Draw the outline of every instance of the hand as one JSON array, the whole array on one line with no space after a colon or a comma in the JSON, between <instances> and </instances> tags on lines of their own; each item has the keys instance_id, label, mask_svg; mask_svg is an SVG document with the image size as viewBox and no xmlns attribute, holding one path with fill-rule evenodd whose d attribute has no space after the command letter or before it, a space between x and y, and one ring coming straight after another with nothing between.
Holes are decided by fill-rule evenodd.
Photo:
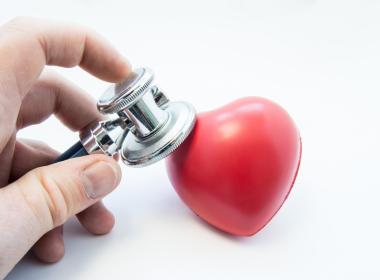
<instances>
[{"instance_id":1,"label":"hand","mask_svg":"<svg viewBox=\"0 0 380 280\"><path fill-rule=\"evenodd\" d=\"M111 191L118 185L121 175L120 167L113 159L103 155L91 155L49 165L58 156L57 152L42 143L17 139L17 131L29 125L40 123L51 114L55 114L65 125L74 130L80 130L100 117L93 100L80 89L55 74L43 72L44 65L56 65L64 67L72 67L77 65L99 78L115 83L125 78L130 73L130 65L102 38L93 32L81 27L19 17L0 28L0 188L0 223L0 278L3 278L31 247L38 259L48 262L58 261L64 255L64 247L62 235L62 224L71 216L76 215L83 226L90 232L96 234L104 234L110 231L114 223L113 215L103 206L100 199Z\"/></svg>"}]
</instances>

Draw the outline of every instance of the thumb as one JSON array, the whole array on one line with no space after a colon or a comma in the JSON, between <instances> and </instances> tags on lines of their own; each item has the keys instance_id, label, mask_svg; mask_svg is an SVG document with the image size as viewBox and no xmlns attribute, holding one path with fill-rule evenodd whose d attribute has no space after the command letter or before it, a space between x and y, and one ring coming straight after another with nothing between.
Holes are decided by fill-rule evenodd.
<instances>
[{"instance_id":1,"label":"thumb","mask_svg":"<svg viewBox=\"0 0 380 280\"><path fill-rule=\"evenodd\" d=\"M41 228L49 230L63 224L70 217L82 211L98 201L113 190L119 184L121 177L121 171L119 165L112 158L102 155L92 155L79 158L72 159L47 166L34 169L9 186L9 188L18 188L21 195L30 208L41 221Z\"/></svg>"},{"instance_id":2,"label":"thumb","mask_svg":"<svg viewBox=\"0 0 380 280\"><path fill-rule=\"evenodd\" d=\"M0 245L0 280L3 273L9 270L30 248L44 233L62 224L71 216L75 215L96 202L109 193L119 184L121 177L121 171L119 165L112 158L102 155L92 155L73 159L32 170L16 181L0 190ZM2 263L7 265L3 267Z\"/></svg>"}]
</instances>

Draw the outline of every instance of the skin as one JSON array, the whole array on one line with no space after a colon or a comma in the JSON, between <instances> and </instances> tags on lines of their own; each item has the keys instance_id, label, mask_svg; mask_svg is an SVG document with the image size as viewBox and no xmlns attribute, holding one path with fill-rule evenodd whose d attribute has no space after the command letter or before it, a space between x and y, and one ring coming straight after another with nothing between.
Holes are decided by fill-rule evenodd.
<instances>
[{"instance_id":1,"label":"skin","mask_svg":"<svg viewBox=\"0 0 380 280\"><path fill-rule=\"evenodd\" d=\"M59 154L45 144L39 142L17 138L17 132L27 126L40 123L54 113L71 130L78 131L101 117L96 109L95 102L82 90L57 74L45 70L45 65L55 65L63 67L71 67L78 66L98 78L111 82L117 82L126 78L131 70L127 61L99 35L92 31L79 26L27 18L17 18L0 27L0 185L0 278L5 277L18 261L30 250L43 262L56 262L64 256L63 224L71 216L76 215L81 224L92 234L107 234L114 226L114 217L101 202L101 198L115 188L120 180L121 173L120 168L114 160L103 155L91 155L55 164L51 164ZM103 175L94 181L87 171L96 166L96 173Z\"/></svg>"}]
</instances>

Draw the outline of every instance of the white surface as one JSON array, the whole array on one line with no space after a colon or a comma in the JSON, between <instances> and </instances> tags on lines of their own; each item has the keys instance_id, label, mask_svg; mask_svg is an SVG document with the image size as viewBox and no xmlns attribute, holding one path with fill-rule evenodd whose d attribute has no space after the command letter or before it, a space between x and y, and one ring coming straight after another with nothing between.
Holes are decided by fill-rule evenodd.
<instances>
[{"instance_id":1,"label":"white surface","mask_svg":"<svg viewBox=\"0 0 380 280\"><path fill-rule=\"evenodd\" d=\"M120 187L105 200L115 214L118 223L111 234L101 237L90 236L73 220L65 227L66 257L56 265L42 265L27 256L9 275L10 279L380 279L379 255L380 245L379 239L380 187L379 173L380 143L379 125L380 115L380 5L374 0L348 1L286 0L256 1L99 1L79 0L53 1L3 1L0 16L2 22L17 15L30 15L71 20L91 26L105 35L136 65L146 65L155 70L158 81L172 99L181 99L191 101L199 111L210 109L246 95L259 95L275 100L286 108L297 122L303 136L304 152L299 177L289 198L279 213L265 229L252 238L231 238L212 229L195 217L177 197L167 179L163 162L140 170L124 168L124 179ZM45 124L25 130L21 135L41 139L62 151L77 139L76 135L64 128L54 119L49 119ZM76 69L60 71L97 97L107 85Z\"/></svg>"}]
</instances>

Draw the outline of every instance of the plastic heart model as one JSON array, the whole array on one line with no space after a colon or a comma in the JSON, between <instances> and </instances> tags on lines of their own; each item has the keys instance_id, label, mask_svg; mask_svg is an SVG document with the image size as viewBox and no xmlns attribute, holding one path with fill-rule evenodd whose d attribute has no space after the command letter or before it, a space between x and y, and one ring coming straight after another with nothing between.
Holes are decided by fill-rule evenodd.
<instances>
[{"instance_id":1,"label":"plastic heart model","mask_svg":"<svg viewBox=\"0 0 380 280\"><path fill-rule=\"evenodd\" d=\"M187 140L168 158L167 163L169 177L176 191L183 201L198 215L212 225L231 234L246 236L253 235L265 226L277 212L287 198L296 178L301 158L301 141L297 127L286 111L276 104L266 99L255 97L248 97L234 102L217 110L199 114L194 130Z\"/></svg>"}]
</instances>

